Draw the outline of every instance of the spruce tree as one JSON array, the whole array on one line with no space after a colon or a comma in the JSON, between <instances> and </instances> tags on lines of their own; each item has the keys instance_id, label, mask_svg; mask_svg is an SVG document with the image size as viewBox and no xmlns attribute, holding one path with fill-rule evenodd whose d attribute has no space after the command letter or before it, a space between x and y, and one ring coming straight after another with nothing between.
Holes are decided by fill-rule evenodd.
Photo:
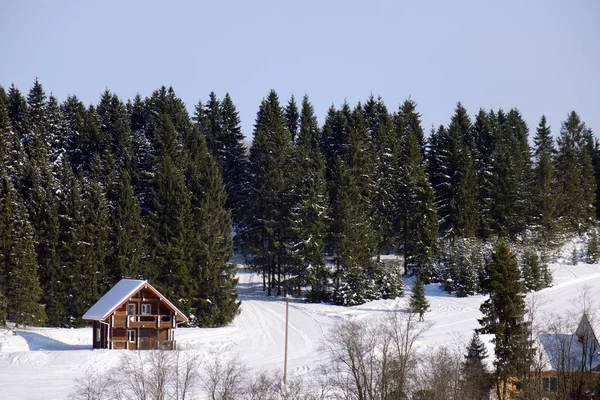
<instances>
[{"instance_id":1,"label":"spruce tree","mask_svg":"<svg viewBox=\"0 0 600 400\"><path fill-rule=\"evenodd\" d=\"M288 130L291 136L292 142L295 142L298 135L298 132L300 120L300 114L294 96L292 95L284 111L285 116Z\"/></svg>"},{"instance_id":2,"label":"spruce tree","mask_svg":"<svg viewBox=\"0 0 600 400\"><path fill-rule=\"evenodd\" d=\"M227 195L226 208L231 210L233 223L237 226L242 219L242 215L248 195L249 190L248 163L244 141L244 136L241 130L241 125L239 115L233 102L229 94L226 94L221 103L222 122L223 126L221 131L222 137L222 147L225 149L224 160L221 170Z\"/></svg>"},{"instance_id":3,"label":"spruce tree","mask_svg":"<svg viewBox=\"0 0 600 400\"><path fill-rule=\"evenodd\" d=\"M319 130L313 108L309 101L307 96L304 96L301 108L299 134L295 151L297 183L294 189L295 205L292 210L290 223L292 227L294 237L290 251L293 262L302 281L310 285L309 299L314 302L327 299L327 293L329 273L326 268L323 254L327 224L327 218L329 205L325 177L325 161L321 153L318 142Z\"/></svg>"},{"instance_id":4,"label":"spruce tree","mask_svg":"<svg viewBox=\"0 0 600 400\"><path fill-rule=\"evenodd\" d=\"M88 284L95 280L95 275L89 275L90 271L86 269L86 242L84 237L85 233L85 215L81 175L76 176L67 156L62 158L57 180L58 243L56 251L60 268L52 273L57 280L51 283L51 290L54 295L54 298L48 298L49 303L47 307L52 310L51 323L56 326L76 326L82 323L80 317L87 311L86 303L79 302L79 296L85 296L84 292L88 290Z\"/></svg>"},{"instance_id":5,"label":"spruce tree","mask_svg":"<svg viewBox=\"0 0 600 400\"><path fill-rule=\"evenodd\" d=\"M101 177L101 161L97 158L92 162L90 174L83 182L83 208L82 212L84 221L83 234L85 246L84 255L84 262L82 274L89 277L84 291L78 300L81 304L81 308L85 310L93 305L104 293L110 289L114 283L110 278L106 267L110 250L109 234L110 234L109 208L106 191L106 186Z\"/></svg>"},{"instance_id":6,"label":"spruce tree","mask_svg":"<svg viewBox=\"0 0 600 400\"><path fill-rule=\"evenodd\" d=\"M533 219L539 226L545 236L551 235L555 227L556 205L556 181L555 170L553 162L555 155L555 150L551 133L550 128L547 124L545 116L542 116L534 138L535 147L534 152L535 162L533 176Z\"/></svg>"},{"instance_id":7,"label":"spruce tree","mask_svg":"<svg viewBox=\"0 0 600 400\"><path fill-rule=\"evenodd\" d=\"M518 109L511 109L501 125L500 135L495 148L492 172L494 183L494 189L492 193L493 205L491 210L493 231L501 235L514 235L521 232L527 224L530 218L530 206L529 202L531 190L531 165L527 135L529 130Z\"/></svg>"},{"instance_id":8,"label":"spruce tree","mask_svg":"<svg viewBox=\"0 0 600 400\"><path fill-rule=\"evenodd\" d=\"M377 163L372 200L373 214L372 218L378 242L378 256L382 253L386 254L396 247L398 232L397 218L399 201L396 178L399 174L399 158L400 143L396 134L391 116L381 98L375 99L371 95L363 107L365 123L371 135L376 151Z\"/></svg>"},{"instance_id":9,"label":"spruce tree","mask_svg":"<svg viewBox=\"0 0 600 400\"><path fill-rule=\"evenodd\" d=\"M597 229L593 229L589 232L589 236L587 240L586 255L586 262L590 264L596 264L600 258L600 240L599 235Z\"/></svg>"},{"instance_id":10,"label":"spruce tree","mask_svg":"<svg viewBox=\"0 0 600 400\"><path fill-rule=\"evenodd\" d=\"M139 202L135 194L128 171L124 170L121 174L116 186L114 209L110 216L110 242L112 246L112 252L109 257L109 280L115 283L124 278L131 278L136 279L142 277L142 258L144 254L144 247L146 230L141 218Z\"/></svg>"},{"instance_id":11,"label":"spruce tree","mask_svg":"<svg viewBox=\"0 0 600 400\"><path fill-rule=\"evenodd\" d=\"M9 169L8 173L16 190L25 201L27 186L23 182L25 173L23 163L25 157L24 142L27 135L27 107L26 100L18 89L12 84L8 92L6 102L6 108L9 124L8 123L9 133L7 140L10 147L8 152L6 161Z\"/></svg>"},{"instance_id":12,"label":"spruce tree","mask_svg":"<svg viewBox=\"0 0 600 400\"><path fill-rule=\"evenodd\" d=\"M467 352L464 356L464 361L461 366L462 384L462 394L466 400L488 400L490 396L490 391L493 385L493 382L485 364L484 359L488 356L486 348L484 344L479 337L479 335L475 332L467 348Z\"/></svg>"},{"instance_id":13,"label":"spruce tree","mask_svg":"<svg viewBox=\"0 0 600 400\"><path fill-rule=\"evenodd\" d=\"M433 162L431 166L433 187L436 193L436 199L441 232L452 237L472 237L478 232L479 226L478 213L474 211L477 205L477 178L473 165L473 158L470 150L466 143L466 138L469 134L471 129L471 122L464 107L458 103L448 129L439 129L430 139L429 159Z\"/></svg>"},{"instance_id":14,"label":"spruce tree","mask_svg":"<svg viewBox=\"0 0 600 400\"><path fill-rule=\"evenodd\" d=\"M477 207L480 211L480 223L479 236L486 238L490 235L492 222L491 210L493 206L493 198L494 184L492 168L493 168L493 158L499 134L499 130L494 112L490 111L488 114L485 110L481 109L476 116L470 134L469 141L474 162L473 166L477 177L478 187Z\"/></svg>"},{"instance_id":15,"label":"spruce tree","mask_svg":"<svg viewBox=\"0 0 600 400\"><path fill-rule=\"evenodd\" d=\"M410 301L410 308L411 312L419 314L419 321L424 321L424 313L428 311L429 307L429 303L425 296L424 285L423 279L418 274L413 286Z\"/></svg>"},{"instance_id":16,"label":"spruce tree","mask_svg":"<svg viewBox=\"0 0 600 400\"><path fill-rule=\"evenodd\" d=\"M523 280L523 284L526 290L538 291L551 285L552 277L547 265L544 261L538 254L538 252L530 248L527 248L522 255L521 269Z\"/></svg>"},{"instance_id":17,"label":"spruce tree","mask_svg":"<svg viewBox=\"0 0 600 400\"><path fill-rule=\"evenodd\" d=\"M256 117L254 138L250 150L251 191L243 228L239 232L244 250L248 254L253 254L252 263L254 268L263 274L263 287L270 296L272 288L276 289L277 296L281 294L282 280L285 276L289 260L286 244L290 236L289 217L292 183L289 165L292 149L291 136L288 131L283 110L276 92L272 90L262 102Z\"/></svg>"},{"instance_id":18,"label":"spruce tree","mask_svg":"<svg viewBox=\"0 0 600 400\"><path fill-rule=\"evenodd\" d=\"M376 251L376 244L371 225L367 217L365 206L361 199L359 190L349 167L338 157L334 170L335 184L333 211L334 220L333 225L336 255L335 288L333 296L334 303L348 306L360 304L379 297L380 295L376 289L374 277L374 265L372 259Z\"/></svg>"},{"instance_id":19,"label":"spruce tree","mask_svg":"<svg viewBox=\"0 0 600 400\"><path fill-rule=\"evenodd\" d=\"M399 155L399 168L397 178L398 189L397 197L399 205L397 226L401 229L398 239L399 246L404 254L404 270L408 271L409 267L421 269L436 255L438 226L434 206L434 193L427 174L427 166L423 158L423 131L420 125L420 116L416 111L416 104L411 100L407 100L402 105L395 119L396 134L403 145Z\"/></svg>"},{"instance_id":20,"label":"spruce tree","mask_svg":"<svg viewBox=\"0 0 600 400\"><path fill-rule=\"evenodd\" d=\"M585 137L586 127L574 110L563 123L558 143L556 167L560 205L558 213L562 220L564 225L568 230L581 233L593 224L596 213L594 208L596 187L591 155L585 145Z\"/></svg>"},{"instance_id":21,"label":"spruce tree","mask_svg":"<svg viewBox=\"0 0 600 400\"><path fill-rule=\"evenodd\" d=\"M55 194L55 181L51 165L52 153L52 145L55 140L53 134L60 128L61 122L59 115L54 115L49 119L49 112L58 112L56 103L48 103L42 85L36 80L28 95L27 102L27 128L24 142L27 155L23 163L23 193L26 203L29 220L34 230L35 249L37 255L38 271L43 291L43 301L46 305L46 313L51 323L56 322L53 297L55 293L54 283L58 278L60 266L57 250L59 230L58 221L57 203Z\"/></svg>"},{"instance_id":22,"label":"spruce tree","mask_svg":"<svg viewBox=\"0 0 600 400\"><path fill-rule=\"evenodd\" d=\"M85 138L89 138L85 130L88 130L87 123L91 122L91 118L87 115L88 113L83 103L75 96L69 96L62 104L62 108L65 124L65 154L71 161L75 169L82 169L89 156L87 151L92 143Z\"/></svg>"},{"instance_id":23,"label":"spruce tree","mask_svg":"<svg viewBox=\"0 0 600 400\"><path fill-rule=\"evenodd\" d=\"M359 104L352 112L350 122L348 141L348 152L345 160L353 175L355 183L359 191L361 201L363 202L370 218L373 213L373 209L372 198L374 193L376 166L376 158L375 151L370 134L365 123L362 109Z\"/></svg>"},{"instance_id":24,"label":"spruce tree","mask_svg":"<svg viewBox=\"0 0 600 400\"><path fill-rule=\"evenodd\" d=\"M19 325L42 325L46 318L43 305L40 304L42 293L37 272L37 263L34 245L33 230L27 219L26 210L4 170L0 179L0 238L0 274L2 294L1 302L5 303L8 319Z\"/></svg>"},{"instance_id":25,"label":"spruce tree","mask_svg":"<svg viewBox=\"0 0 600 400\"><path fill-rule=\"evenodd\" d=\"M176 304L187 312L191 311L188 300L192 292L191 272L189 264L191 208L189 191L185 183L184 173L180 165L182 158L181 146L171 116L163 112L153 121L157 144L153 168L153 178L151 182L149 208L147 217L148 235L147 247L149 254L146 260L144 275L148 278L168 297L176 297L182 300Z\"/></svg>"},{"instance_id":26,"label":"spruce tree","mask_svg":"<svg viewBox=\"0 0 600 400\"><path fill-rule=\"evenodd\" d=\"M524 290L517 261L506 242L500 242L496 245L492 256L492 260L488 267L490 276L490 298L481 305L480 309L483 314L483 318L479 320L481 327L478 331L481 333L494 334L496 366L495 376L496 380L496 396L500 399L507 399L509 382L515 379L518 383L529 370L532 359L530 337L530 324L524 320L525 309Z\"/></svg>"},{"instance_id":27,"label":"spruce tree","mask_svg":"<svg viewBox=\"0 0 600 400\"><path fill-rule=\"evenodd\" d=\"M129 115L125 104L115 95L106 90L102 95L99 103L96 108L96 112L99 124L100 137L106 138L107 142L107 147L104 155L99 155L102 159L102 174L105 180L112 173L127 170L130 175L135 167L131 130L129 122ZM109 200L113 202L111 195L114 188L108 187ZM106 184L111 184L109 179Z\"/></svg>"},{"instance_id":28,"label":"spruce tree","mask_svg":"<svg viewBox=\"0 0 600 400\"><path fill-rule=\"evenodd\" d=\"M184 146L187 163L185 171L186 184L190 191L191 219L190 243L189 256L192 262L190 274L192 279L192 284L190 304L193 325L208 327L226 325L238 314L240 304L237 300L237 282L235 265L229 263L232 254L231 233L232 226L230 213L226 208L226 193L219 169L208 150L204 138L196 128L187 139Z\"/></svg>"}]
</instances>

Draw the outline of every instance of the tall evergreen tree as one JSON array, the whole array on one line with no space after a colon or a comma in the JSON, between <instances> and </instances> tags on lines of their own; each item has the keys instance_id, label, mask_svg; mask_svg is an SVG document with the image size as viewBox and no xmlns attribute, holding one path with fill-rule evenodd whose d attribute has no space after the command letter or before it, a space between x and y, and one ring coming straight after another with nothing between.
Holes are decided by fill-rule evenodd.
<instances>
[{"instance_id":1,"label":"tall evergreen tree","mask_svg":"<svg viewBox=\"0 0 600 400\"><path fill-rule=\"evenodd\" d=\"M296 101L294 96L292 95L284 111L285 116L288 130L291 136L292 142L295 142L298 135L298 132L300 120L300 115Z\"/></svg>"},{"instance_id":2,"label":"tall evergreen tree","mask_svg":"<svg viewBox=\"0 0 600 400\"><path fill-rule=\"evenodd\" d=\"M429 307L429 303L425 296L424 287L424 282L419 273L414 283L410 300L410 306L411 312L415 313L419 313L419 321L424 321L424 313L428 311Z\"/></svg>"},{"instance_id":3,"label":"tall evergreen tree","mask_svg":"<svg viewBox=\"0 0 600 400\"><path fill-rule=\"evenodd\" d=\"M556 166L558 181L558 187L560 199L559 215L567 229L581 233L587 229L594 221L596 213L594 207L596 189L591 156L585 146L584 135L586 128L578 115L573 111L563 123L558 141L558 148Z\"/></svg>"},{"instance_id":4,"label":"tall evergreen tree","mask_svg":"<svg viewBox=\"0 0 600 400\"><path fill-rule=\"evenodd\" d=\"M97 157L92 163L89 177L85 178L83 182L83 225L84 257L83 274L94 278L88 278L85 288L78 300L82 303L81 307L85 310L90 307L107 291L111 288L114 282L110 279L106 266L110 252L109 236L110 232L109 209L106 190L106 186L101 177L101 162Z\"/></svg>"},{"instance_id":5,"label":"tall evergreen tree","mask_svg":"<svg viewBox=\"0 0 600 400\"><path fill-rule=\"evenodd\" d=\"M545 235L551 234L554 229L557 203L556 202L556 179L553 161L555 154L555 150L551 133L550 128L547 124L546 117L542 115L534 139L534 158L535 162L533 176L533 219L540 227Z\"/></svg>"},{"instance_id":6,"label":"tall evergreen tree","mask_svg":"<svg viewBox=\"0 0 600 400\"><path fill-rule=\"evenodd\" d=\"M376 244L371 225L368 219L364 203L361 199L359 190L349 167L338 157L335 166L335 187L333 208L335 245L336 253L336 269L334 299L335 303L348 306L360 304L379 297L374 284L374 267L372 259L376 251Z\"/></svg>"},{"instance_id":7,"label":"tall evergreen tree","mask_svg":"<svg viewBox=\"0 0 600 400\"><path fill-rule=\"evenodd\" d=\"M349 130L348 143L348 152L345 160L352 173L360 195L361 200L364 205L370 219L374 213L372 199L374 193L376 166L375 150L372 142L371 137L364 120L362 109L359 104L353 111L351 115L351 122Z\"/></svg>"},{"instance_id":8,"label":"tall evergreen tree","mask_svg":"<svg viewBox=\"0 0 600 400\"><path fill-rule=\"evenodd\" d=\"M477 204L477 178L473 166L473 158L470 150L466 143L466 137L470 134L471 122L464 107L458 103L448 129L440 128L430 139L430 148L428 154L431 164L430 169L433 174L432 179L433 185L436 195L436 201L441 232L452 237L473 237L478 231L479 224L477 212L473 212Z\"/></svg>"},{"instance_id":9,"label":"tall evergreen tree","mask_svg":"<svg viewBox=\"0 0 600 400\"><path fill-rule=\"evenodd\" d=\"M256 117L254 138L250 152L250 167L252 178L247 218L240 233L245 251L253 255L252 265L263 274L264 288L270 296L272 287L276 289L277 296L281 294L281 285L288 259L285 243L289 240L290 231L287 222L289 218L291 188L290 169L288 165L292 149L291 136L288 131L283 110L276 92L272 90L262 102Z\"/></svg>"},{"instance_id":10,"label":"tall evergreen tree","mask_svg":"<svg viewBox=\"0 0 600 400\"><path fill-rule=\"evenodd\" d=\"M54 308L55 304L53 297L56 293L54 285L59 276L60 263L57 253L57 246L59 237L57 203L55 194L55 180L51 167L52 145L55 140L53 134L61 123L59 116L53 115L50 121L48 112L57 112L58 105L54 103L48 103L42 85L36 80L27 97L27 121L24 142L26 156L22 163L22 195L25 200L30 223L34 230L35 251L37 255L38 271L43 291L42 301L46 304L46 313L49 318L50 322L54 322L55 312Z\"/></svg>"},{"instance_id":11,"label":"tall evergreen tree","mask_svg":"<svg viewBox=\"0 0 600 400\"><path fill-rule=\"evenodd\" d=\"M248 194L249 189L248 184L249 180L248 173L248 161L246 153L246 148L244 144L244 136L241 130L240 118L235 106L229 94L226 94L221 104L222 121L223 125L222 130L222 146L225 151L223 164L220 166L227 195L226 208L231 210L233 223L237 225L240 223Z\"/></svg>"},{"instance_id":12,"label":"tall evergreen tree","mask_svg":"<svg viewBox=\"0 0 600 400\"><path fill-rule=\"evenodd\" d=\"M462 394L466 400L488 400L490 396L490 391L493 385L493 382L485 364L484 359L488 356L486 348L484 344L479 337L479 335L475 332L467 348L467 352L464 356L464 361L461 366L462 382Z\"/></svg>"},{"instance_id":13,"label":"tall evergreen tree","mask_svg":"<svg viewBox=\"0 0 600 400\"><path fill-rule=\"evenodd\" d=\"M84 304L74 302L87 288L88 281L96 277L87 275L85 268L84 216L83 191L80 178L74 174L69 159L66 155L62 158L57 180L58 243L56 251L60 268L55 271L51 271L56 281L52 282L51 290L54 296L47 300L51 302L47 307L51 310L50 321L53 326L72 326L77 325L76 318L82 316L87 310Z\"/></svg>"},{"instance_id":14,"label":"tall evergreen tree","mask_svg":"<svg viewBox=\"0 0 600 400\"><path fill-rule=\"evenodd\" d=\"M110 280L115 283L124 278L131 278L135 279L142 276L142 258L144 254L144 247L146 230L141 218L139 201L134 193L134 191L129 174L126 170L121 173L116 189L114 209L111 214L110 228L110 243L112 243L113 250L109 257L109 266L108 271Z\"/></svg>"},{"instance_id":15,"label":"tall evergreen tree","mask_svg":"<svg viewBox=\"0 0 600 400\"><path fill-rule=\"evenodd\" d=\"M200 130L205 136L208 148L215 160L221 172L226 189L227 197L226 208L231 211L234 225L238 225L241 220L246 199L248 195L248 164L245 147L243 143L244 137L241 131L240 121L238 113L228 93L221 103L211 91L208 102L204 107L201 102L197 105L193 119Z\"/></svg>"},{"instance_id":16,"label":"tall evergreen tree","mask_svg":"<svg viewBox=\"0 0 600 400\"><path fill-rule=\"evenodd\" d=\"M477 177L478 187L477 206L480 211L480 226L479 235L485 238L489 236L491 232L492 220L491 210L493 206L493 195L494 189L493 170L493 159L497 142L499 128L493 111L487 113L481 108L472 126L468 142L472 153L475 173Z\"/></svg>"},{"instance_id":17,"label":"tall evergreen tree","mask_svg":"<svg viewBox=\"0 0 600 400\"><path fill-rule=\"evenodd\" d=\"M523 285L520 279L520 273L517 262L506 242L501 242L495 247L492 257L492 261L489 265L490 282L490 298L483 303L480 308L484 317L478 321L481 325L479 332L494 335L496 366L495 376L496 380L496 396L500 399L507 399L509 395L509 387L511 380L516 379L518 381L523 378L530 368L531 360L531 344L529 340L529 323L524 320L525 306L523 291Z\"/></svg>"},{"instance_id":18,"label":"tall evergreen tree","mask_svg":"<svg viewBox=\"0 0 600 400\"><path fill-rule=\"evenodd\" d=\"M229 263L232 254L231 235L231 214L226 208L226 192L218 167L208 150L203 136L196 128L187 139L184 148L187 161L185 172L186 184L190 191L191 219L192 223L190 235L190 251L192 284L190 305L193 325L202 326L219 326L228 324L238 313L240 304L237 300L237 282L235 265Z\"/></svg>"},{"instance_id":19,"label":"tall evergreen tree","mask_svg":"<svg viewBox=\"0 0 600 400\"><path fill-rule=\"evenodd\" d=\"M147 246L149 253L145 267L145 275L153 281L168 298L176 295L181 301L177 303L186 312L190 311L190 305L188 301L192 292L191 272L189 260L191 211L190 194L185 184L184 174L180 166L182 159L181 147L171 116L163 112L153 121L157 144L153 168L153 179L151 183L149 209L147 218L148 234L148 241Z\"/></svg>"},{"instance_id":20,"label":"tall evergreen tree","mask_svg":"<svg viewBox=\"0 0 600 400\"><path fill-rule=\"evenodd\" d=\"M492 226L494 231L502 235L514 235L521 232L529 221L530 207L529 201L531 190L531 165L528 141L528 128L519 111L513 108L506 116L504 122L500 124L501 129L499 138L496 145L492 170L494 182L492 216Z\"/></svg>"},{"instance_id":21,"label":"tall evergreen tree","mask_svg":"<svg viewBox=\"0 0 600 400\"><path fill-rule=\"evenodd\" d=\"M438 227L434 204L434 193L427 174L427 165L423 158L423 131L420 125L420 116L416 111L416 104L411 100L405 100L395 118L396 122L395 127L397 136L403 144L399 162L397 197L400 204L398 225L401 229L398 242L404 255L404 270L409 271L409 265L413 268L422 268L432 259L436 252Z\"/></svg>"},{"instance_id":22,"label":"tall evergreen tree","mask_svg":"<svg viewBox=\"0 0 600 400\"><path fill-rule=\"evenodd\" d=\"M303 97L300 118L299 134L295 151L297 183L294 189L294 205L291 215L291 224L293 232L293 239L290 251L298 273L302 280L310 285L310 291L309 298L314 301L324 300L327 296L328 276L323 255L329 205L325 177L325 161L320 151L318 140L319 134L319 129L313 108L309 101L307 95Z\"/></svg>"},{"instance_id":23,"label":"tall evergreen tree","mask_svg":"<svg viewBox=\"0 0 600 400\"><path fill-rule=\"evenodd\" d=\"M2 171L0 186L0 235L1 239L0 244L0 285L8 314L8 319L13 321L18 325L40 325L44 323L46 318L44 308L40 303L42 293L37 272L37 263L34 245L33 230L27 219L26 210L5 171Z\"/></svg>"}]
</instances>

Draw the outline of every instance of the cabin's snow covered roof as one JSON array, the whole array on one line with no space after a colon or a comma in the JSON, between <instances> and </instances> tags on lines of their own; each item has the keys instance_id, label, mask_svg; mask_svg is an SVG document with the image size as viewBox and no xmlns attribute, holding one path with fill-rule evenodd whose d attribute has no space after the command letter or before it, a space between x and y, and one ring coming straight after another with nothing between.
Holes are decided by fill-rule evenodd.
<instances>
[{"instance_id":1,"label":"cabin's snow covered roof","mask_svg":"<svg viewBox=\"0 0 600 400\"><path fill-rule=\"evenodd\" d=\"M84 314L82 318L88 320L104 320L112 311L135 293L145 284L147 284L147 280L122 279L101 298Z\"/></svg>"}]
</instances>

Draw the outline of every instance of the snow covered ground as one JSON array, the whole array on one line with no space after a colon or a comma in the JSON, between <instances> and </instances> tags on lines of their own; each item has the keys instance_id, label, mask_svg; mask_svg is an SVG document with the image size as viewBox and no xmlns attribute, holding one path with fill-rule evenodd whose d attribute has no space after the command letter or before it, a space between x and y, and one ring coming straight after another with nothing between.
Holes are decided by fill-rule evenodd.
<instances>
[{"instance_id":1,"label":"snow covered ground","mask_svg":"<svg viewBox=\"0 0 600 400\"><path fill-rule=\"evenodd\" d=\"M121 351L91 350L91 328L74 329L34 328L14 331L0 329L0 399L64 399L73 389L75 379L91 367L109 368L118 364ZM266 298L262 292L262 282L260 277L239 266L239 289L242 306L241 313L229 327L211 329L183 328L176 331L176 341L187 351L208 354L223 352L230 354L238 353L241 359L253 370L281 371L283 367L285 304L284 299ZM409 278L406 296L402 299L374 301L363 305L347 308L325 304L312 304L290 301L290 316L288 362L288 374L314 373L324 356L318 347L328 336L328 331L340 321L349 318L368 319L397 308L406 308L412 282ZM480 316L479 306L486 296L458 298L445 294L435 285L428 285L425 290L432 308L425 318L434 324L424 335L420 344L426 346L464 342L470 338ZM581 263L575 266L569 264L574 243L565 247L558 263L552 264L554 286L539 292L540 302L539 320L544 321L544 314L576 311L575 301L587 287L596 301L600 303L600 264L589 265Z\"/></svg>"}]
</instances>

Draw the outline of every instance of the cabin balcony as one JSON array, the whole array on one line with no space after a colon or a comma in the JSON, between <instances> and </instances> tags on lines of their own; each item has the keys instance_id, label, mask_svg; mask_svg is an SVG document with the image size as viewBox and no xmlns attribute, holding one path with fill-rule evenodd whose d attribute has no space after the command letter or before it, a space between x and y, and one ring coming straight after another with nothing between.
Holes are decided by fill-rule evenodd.
<instances>
[{"instance_id":1,"label":"cabin balcony","mask_svg":"<svg viewBox=\"0 0 600 400\"><path fill-rule=\"evenodd\" d=\"M165 315L137 314L133 315L127 315L126 320L126 328L150 328L154 329L165 328L170 328L175 327L175 316Z\"/></svg>"},{"instance_id":2,"label":"cabin balcony","mask_svg":"<svg viewBox=\"0 0 600 400\"><path fill-rule=\"evenodd\" d=\"M140 338L138 342L131 342L127 340L111 340L109 344L109 348L114 349L144 350L176 350L176 340L159 340L152 338Z\"/></svg>"}]
</instances>

